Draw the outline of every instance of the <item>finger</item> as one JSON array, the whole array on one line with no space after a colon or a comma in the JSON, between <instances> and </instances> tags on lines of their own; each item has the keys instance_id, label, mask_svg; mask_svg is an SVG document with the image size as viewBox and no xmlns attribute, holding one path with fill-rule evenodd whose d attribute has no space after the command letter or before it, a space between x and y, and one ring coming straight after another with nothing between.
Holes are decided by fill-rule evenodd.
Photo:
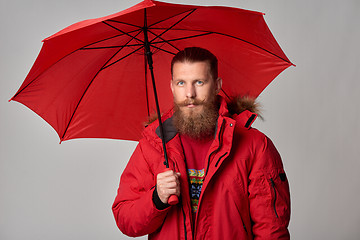
<instances>
[{"instance_id":1,"label":"finger","mask_svg":"<svg viewBox=\"0 0 360 240\"><path fill-rule=\"evenodd\" d=\"M164 203L167 202L168 198L172 195L180 195L180 193L178 189L177 188L171 189L159 189L161 188L157 189L157 192L159 197Z\"/></svg>"},{"instance_id":2,"label":"finger","mask_svg":"<svg viewBox=\"0 0 360 240\"><path fill-rule=\"evenodd\" d=\"M178 188L180 187L180 183L179 179L173 176L163 179L159 179L157 182L157 186L161 189L167 189Z\"/></svg>"},{"instance_id":3,"label":"finger","mask_svg":"<svg viewBox=\"0 0 360 240\"><path fill-rule=\"evenodd\" d=\"M178 182L170 182L166 184L165 188L171 189L175 189L178 188L179 184Z\"/></svg>"},{"instance_id":4,"label":"finger","mask_svg":"<svg viewBox=\"0 0 360 240\"><path fill-rule=\"evenodd\" d=\"M174 174L175 175L165 176L158 176L157 179L158 182L174 182L178 181L178 176Z\"/></svg>"},{"instance_id":5,"label":"finger","mask_svg":"<svg viewBox=\"0 0 360 240\"><path fill-rule=\"evenodd\" d=\"M171 176L175 174L173 170L168 170L166 171L165 171L161 173L158 174L161 174L163 176Z\"/></svg>"},{"instance_id":6,"label":"finger","mask_svg":"<svg viewBox=\"0 0 360 240\"><path fill-rule=\"evenodd\" d=\"M177 182L171 182L167 183L159 183L157 184L159 189L162 190L171 189L175 189L179 188L180 184Z\"/></svg>"},{"instance_id":7,"label":"finger","mask_svg":"<svg viewBox=\"0 0 360 240\"><path fill-rule=\"evenodd\" d=\"M157 176L163 178L171 176L176 176L177 178L181 176L181 173L179 172L174 172L173 170L169 170L158 174Z\"/></svg>"},{"instance_id":8,"label":"finger","mask_svg":"<svg viewBox=\"0 0 360 240\"><path fill-rule=\"evenodd\" d=\"M173 174L175 173L171 170L167 171L157 174L157 179L162 179L167 177L175 175Z\"/></svg>"},{"instance_id":9,"label":"finger","mask_svg":"<svg viewBox=\"0 0 360 240\"><path fill-rule=\"evenodd\" d=\"M158 195L162 202L166 203L167 202L169 197L172 195L180 196L180 184L178 180L177 181L168 183L160 181L157 185L157 189Z\"/></svg>"}]
</instances>

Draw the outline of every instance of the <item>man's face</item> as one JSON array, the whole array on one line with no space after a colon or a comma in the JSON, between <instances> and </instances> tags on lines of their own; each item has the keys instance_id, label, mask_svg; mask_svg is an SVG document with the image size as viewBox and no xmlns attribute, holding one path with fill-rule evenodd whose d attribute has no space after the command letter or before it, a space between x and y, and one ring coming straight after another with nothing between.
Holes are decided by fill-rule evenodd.
<instances>
[{"instance_id":1,"label":"man's face","mask_svg":"<svg viewBox=\"0 0 360 240\"><path fill-rule=\"evenodd\" d=\"M222 82L220 78L213 80L209 70L210 66L208 62L195 62L191 63L187 62L176 62L173 66L173 77L171 83L171 89L174 97L174 101L175 105L177 105L184 116L196 115L202 113L204 110L204 103L208 103L210 101L214 101L215 97L218 93L220 91Z\"/></svg>"}]
</instances>

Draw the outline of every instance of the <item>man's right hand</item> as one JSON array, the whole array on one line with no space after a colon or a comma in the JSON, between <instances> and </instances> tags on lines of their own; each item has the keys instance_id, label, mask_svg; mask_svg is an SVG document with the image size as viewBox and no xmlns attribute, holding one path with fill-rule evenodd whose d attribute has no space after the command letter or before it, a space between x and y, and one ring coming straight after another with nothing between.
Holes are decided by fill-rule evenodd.
<instances>
[{"instance_id":1,"label":"man's right hand","mask_svg":"<svg viewBox=\"0 0 360 240\"><path fill-rule=\"evenodd\" d=\"M169 170L164 172L157 175L157 185L156 189L159 197L161 201L165 204L167 203L169 198L171 195L175 195L180 196L180 180L179 182L180 173L178 172L174 172L173 170Z\"/></svg>"}]
</instances>

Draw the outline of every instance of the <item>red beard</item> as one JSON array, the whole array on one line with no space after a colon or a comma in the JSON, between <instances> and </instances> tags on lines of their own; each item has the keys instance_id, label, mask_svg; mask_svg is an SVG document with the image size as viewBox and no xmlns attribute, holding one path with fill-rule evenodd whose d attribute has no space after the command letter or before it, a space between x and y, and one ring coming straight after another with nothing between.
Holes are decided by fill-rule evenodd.
<instances>
[{"instance_id":1,"label":"red beard","mask_svg":"<svg viewBox=\"0 0 360 240\"><path fill-rule=\"evenodd\" d=\"M217 123L219 106L218 102L215 97L206 101L201 101L197 99L186 99L185 101L178 103L174 102L175 108L174 106L173 124L180 134L183 134L191 137L195 139L206 139L214 136L216 124ZM202 105L203 107L202 112L193 111L192 109L188 109L188 113L183 113L185 112L181 108L186 106L190 104L195 105Z\"/></svg>"}]
</instances>

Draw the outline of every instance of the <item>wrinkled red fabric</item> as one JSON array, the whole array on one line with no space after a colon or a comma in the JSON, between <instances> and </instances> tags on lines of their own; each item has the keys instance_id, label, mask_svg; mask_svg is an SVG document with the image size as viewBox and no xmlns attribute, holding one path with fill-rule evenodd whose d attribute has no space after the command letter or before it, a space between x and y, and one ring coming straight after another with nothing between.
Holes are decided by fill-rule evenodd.
<instances>
[{"instance_id":1,"label":"wrinkled red fabric","mask_svg":"<svg viewBox=\"0 0 360 240\"><path fill-rule=\"evenodd\" d=\"M163 152L160 139L155 133L158 124L156 121L145 129L143 136L122 175L117 195L112 208L117 225L124 234L134 237L149 234L149 239L194 239L198 240L225 239L272 239L289 239L290 201L289 187L280 156L271 140L259 131L246 125L253 114L247 110L239 114L229 117L225 103L223 100L219 113L218 125L215 139L209 150L205 167L205 178L200 198L196 219L192 218L188 183L185 162L178 133L167 144L169 162L181 175L180 181L181 187L181 201L178 205L169 207L161 211L157 209L152 200L156 175L163 171ZM163 121L171 116L171 111L163 117Z\"/></svg>"}]
</instances>

